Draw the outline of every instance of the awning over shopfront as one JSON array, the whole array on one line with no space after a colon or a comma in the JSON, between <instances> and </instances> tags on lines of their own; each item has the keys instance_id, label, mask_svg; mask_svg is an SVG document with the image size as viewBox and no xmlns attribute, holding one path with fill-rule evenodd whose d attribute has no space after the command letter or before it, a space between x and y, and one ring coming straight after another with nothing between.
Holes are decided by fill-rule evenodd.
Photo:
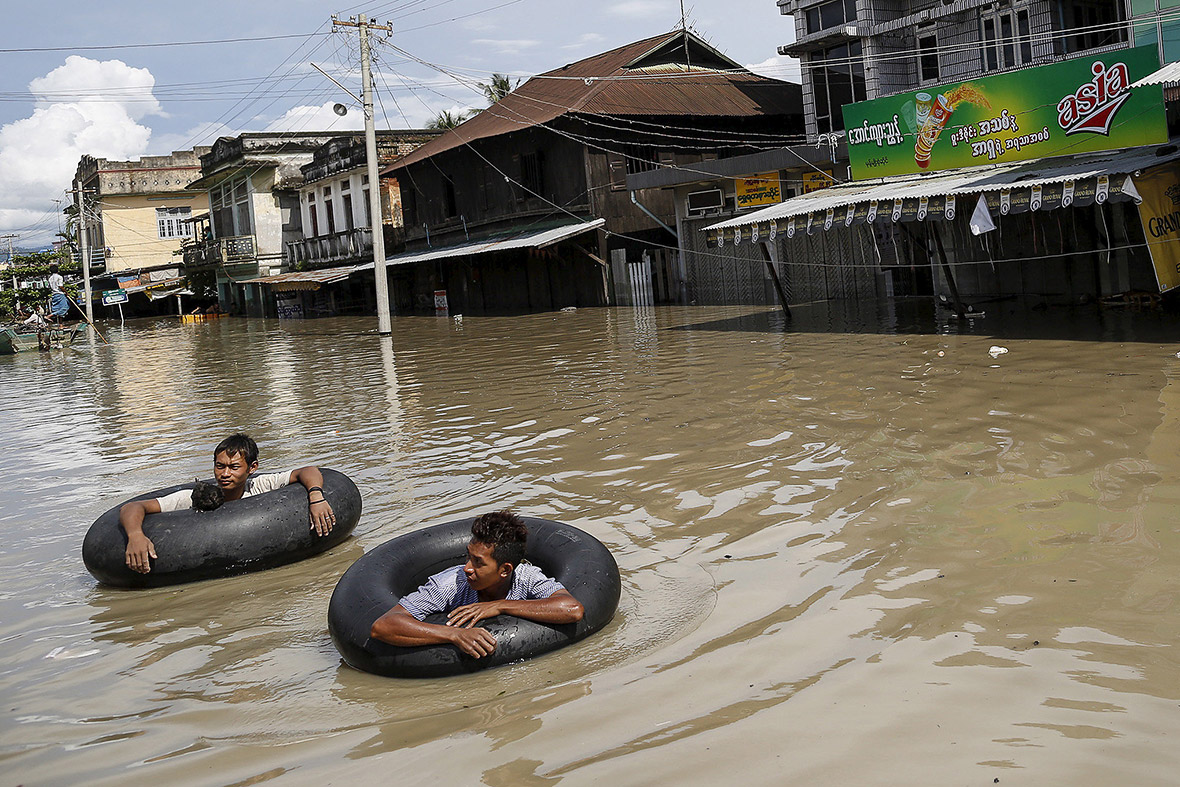
<instances>
[{"instance_id":1,"label":"awning over shopfront","mask_svg":"<svg viewBox=\"0 0 1180 787\"><path fill-rule=\"evenodd\" d=\"M596 219L591 221L578 223L542 231L530 232L521 232L510 235L431 250L405 253L388 257L387 264L391 266L402 265L459 257L530 248L544 248L593 230L597 230L605 225L605 219ZM369 264L361 268L371 270L373 265Z\"/></svg>"},{"instance_id":2,"label":"awning over shopfront","mask_svg":"<svg viewBox=\"0 0 1180 787\"><path fill-rule=\"evenodd\" d=\"M973 211L977 201L963 202L961 196L983 194L989 210L1000 215L1133 199L1137 197L1127 175L1180 158L1180 152L1174 144L1140 149L1026 161L1014 164L945 171L928 175L913 175L843 184L793 198L775 205L705 227L711 245L722 246L747 240L775 239L780 232L792 238L797 230L813 231L889 219L895 222L934 219L953 219L959 210Z\"/></svg>"},{"instance_id":3,"label":"awning over shopfront","mask_svg":"<svg viewBox=\"0 0 1180 787\"><path fill-rule=\"evenodd\" d=\"M1175 85L1180 83L1180 62L1173 62L1165 65L1158 70L1139 80L1131 84L1131 88L1137 88L1149 85Z\"/></svg>"},{"instance_id":4,"label":"awning over shopfront","mask_svg":"<svg viewBox=\"0 0 1180 787\"><path fill-rule=\"evenodd\" d=\"M153 301L173 297L188 296L192 296L193 292L186 287L172 287L167 289L153 289L149 290L145 293L149 299Z\"/></svg>"},{"instance_id":5,"label":"awning over shopfront","mask_svg":"<svg viewBox=\"0 0 1180 787\"><path fill-rule=\"evenodd\" d=\"M119 287L125 292L130 294L141 292L148 292L150 298L154 291L178 289L184 285L184 279L180 277L174 277L126 287Z\"/></svg>"},{"instance_id":6,"label":"awning over shopfront","mask_svg":"<svg viewBox=\"0 0 1180 787\"><path fill-rule=\"evenodd\" d=\"M263 284L271 287L276 291L314 291L327 284L337 283L346 279L353 273L362 270L372 270L373 264L366 265L348 266L310 271L299 271L239 281L242 284Z\"/></svg>"}]
</instances>

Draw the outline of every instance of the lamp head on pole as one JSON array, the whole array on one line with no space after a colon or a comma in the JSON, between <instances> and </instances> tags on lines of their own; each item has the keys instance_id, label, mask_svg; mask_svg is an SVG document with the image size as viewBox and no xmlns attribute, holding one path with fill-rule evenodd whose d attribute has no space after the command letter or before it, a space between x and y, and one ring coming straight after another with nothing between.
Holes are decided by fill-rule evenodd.
<instances>
[{"instance_id":1,"label":"lamp head on pole","mask_svg":"<svg viewBox=\"0 0 1180 787\"><path fill-rule=\"evenodd\" d=\"M333 112L337 115L342 117L346 115L348 111L347 106L341 103L336 103L333 107Z\"/></svg>"}]
</instances>

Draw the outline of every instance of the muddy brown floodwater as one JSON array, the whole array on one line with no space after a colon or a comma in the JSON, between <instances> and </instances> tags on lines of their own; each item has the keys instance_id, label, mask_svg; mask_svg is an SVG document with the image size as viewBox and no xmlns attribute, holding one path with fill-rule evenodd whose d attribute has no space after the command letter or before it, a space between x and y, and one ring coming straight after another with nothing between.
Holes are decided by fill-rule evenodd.
<instances>
[{"instance_id":1,"label":"muddy brown floodwater","mask_svg":"<svg viewBox=\"0 0 1180 787\"><path fill-rule=\"evenodd\" d=\"M1084 312L995 313L966 326L852 308L799 316L789 329L767 308L668 308L454 319L396 317L393 341L377 339L362 318L298 322L227 320L196 326L144 323L111 329L113 345L0 358L0 711L0 766L5 784L350 784L363 779L412 784L732 784L961 784L1174 784L1180 723L1180 533L1180 326L1159 316ZM418 527L504 506L573 523L602 539L616 554L625 586L618 616L601 635L529 662L451 680L380 679L343 666L326 632L326 606L337 578L368 549ZM211 446L238 427L259 439L264 470L314 462L350 473L366 501L355 538L320 558L257 574L155 590L125 591L97 586L82 565L79 546L92 519L129 495L209 472Z\"/></svg>"}]
</instances>

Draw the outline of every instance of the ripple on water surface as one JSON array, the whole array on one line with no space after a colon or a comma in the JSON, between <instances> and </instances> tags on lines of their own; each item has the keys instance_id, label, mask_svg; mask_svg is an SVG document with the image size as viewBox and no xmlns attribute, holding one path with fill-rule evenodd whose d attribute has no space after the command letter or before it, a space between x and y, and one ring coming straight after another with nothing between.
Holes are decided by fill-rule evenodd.
<instances>
[{"instance_id":1,"label":"ripple on water surface","mask_svg":"<svg viewBox=\"0 0 1180 787\"><path fill-rule=\"evenodd\" d=\"M911 774L918 761L937 783L989 780L1019 769L1102 782L1106 776L1162 782L1176 765L1165 735L1177 719L1177 538L1173 518L1178 358L1155 327L1101 327L1095 339L1027 326L997 311L1007 355L989 356L996 335L922 333L894 314L891 333L865 331L852 312L829 312L811 328L803 311L789 332L773 312L754 309L659 308L441 320L397 317L393 341L376 339L367 320L337 319L292 324L228 319L197 326L135 324L111 331L113 346L0 358L4 431L0 611L0 759L24 782L122 781L127 776L232 783L291 775L313 782L371 773L376 762L426 768L446 781L515 784L554 780L718 782L739 769L755 781L892 781ZM619 615L602 635L534 661L456 680L390 681L343 668L326 632L326 606L336 580L364 551L413 528L503 506L576 524L601 538L617 556L625 585ZM259 439L265 470L316 462L351 474L366 504L355 538L325 556L255 575L137 593L96 587L78 558L83 531L100 512L134 493L209 472L211 446L239 427Z\"/></svg>"}]
</instances>

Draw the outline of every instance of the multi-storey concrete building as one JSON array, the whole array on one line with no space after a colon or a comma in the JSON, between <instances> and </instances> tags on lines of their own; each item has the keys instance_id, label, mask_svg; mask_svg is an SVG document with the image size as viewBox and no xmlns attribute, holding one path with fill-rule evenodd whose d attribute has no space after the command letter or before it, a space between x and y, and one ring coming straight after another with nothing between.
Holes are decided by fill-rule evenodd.
<instances>
[{"instance_id":1,"label":"multi-storey concrete building","mask_svg":"<svg viewBox=\"0 0 1180 787\"><path fill-rule=\"evenodd\" d=\"M85 235L78 242L90 251L92 268L114 274L175 265L179 262L174 255L183 240L191 234L190 218L205 205L198 197L184 187L200 174L200 158L209 148L198 149L175 152L167 156L148 156L133 161L116 161L84 155L79 162L74 179L75 199L85 206L78 230Z\"/></svg>"},{"instance_id":2,"label":"multi-storey concrete building","mask_svg":"<svg viewBox=\"0 0 1180 787\"><path fill-rule=\"evenodd\" d=\"M820 0L776 0L782 13L794 17L796 42L779 48L779 53L801 58L804 104L809 137L843 131L842 107L849 103L945 83L1145 43L1160 42L1162 60L1170 53L1168 29L1178 23L1160 21L1159 5L1175 5L1173 0ZM1134 24L1127 24L1133 10L1136 17Z\"/></svg>"},{"instance_id":3,"label":"multi-storey concrete building","mask_svg":"<svg viewBox=\"0 0 1180 787\"><path fill-rule=\"evenodd\" d=\"M235 137L221 137L200 160L201 170L186 188L200 195L208 213L194 218L194 239L184 247L184 262L190 274L202 270L215 272L218 297L224 309L259 317L269 312L265 292L255 283L240 285L241 280L281 273L285 270L285 244L303 238L298 190L303 184L302 166L311 163L315 150L338 134L331 132L303 132L295 133L245 133Z\"/></svg>"},{"instance_id":4,"label":"multi-storey concrete building","mask_svg":"<svg viewBox=\"0 0 1180 787\"><path fill-rule=\"evenodd\" d=\"M304 184L300 190L303 238L287 243L287 261L291 268L318 268L372 260L372 211L364 134L352 134L334 138L315 151L312 162L302 167ZM434 129L379 130L376 135L378 160L380 168L386 167L442 133ZM396 178L388 177L380 181L380 196L386 253L396 253L404 247L400 190Z\"/></svg>"}]
</instances>

